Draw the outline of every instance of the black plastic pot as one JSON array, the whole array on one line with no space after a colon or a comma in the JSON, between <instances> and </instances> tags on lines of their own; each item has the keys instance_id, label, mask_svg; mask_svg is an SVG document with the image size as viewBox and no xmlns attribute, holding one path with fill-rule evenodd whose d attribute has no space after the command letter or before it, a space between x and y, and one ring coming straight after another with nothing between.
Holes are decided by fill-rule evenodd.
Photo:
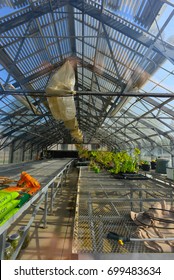
<instances>
[{"instance_id":1,"label":"black plastic pot","mask_svg":"<svg viewBox=\"0 0 174 280\"><path fill-rule=\"evenodd\" d=\"M156 162L151 162L151 169L154 170L156 169Z\"/></svg>"},{"instance_id":2,"label":"black plastic pot","mask_svg":"<svg viewBox=\"0 0 174 280\"><path fill-rule=\"evenodd\" d=\"M143 171L149 171L150 169L150 165L146 164L142 164L141 167Z\"/></svg>"}]
</instances>

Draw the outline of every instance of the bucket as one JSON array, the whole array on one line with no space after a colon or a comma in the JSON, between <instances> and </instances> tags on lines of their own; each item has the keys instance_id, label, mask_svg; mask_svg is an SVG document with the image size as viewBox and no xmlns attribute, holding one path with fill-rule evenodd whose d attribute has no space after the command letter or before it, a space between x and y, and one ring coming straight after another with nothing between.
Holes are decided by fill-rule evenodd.
<instances>
[{"instance_id":1,"label":"bucket","mask_svg":"<svg viewBox=\"0 0 174 280\"><path fill-rule=\"evenodd\" d=\"M25 249L28 245L30 241L30 233L28 229L27 232L27 233L22 246L22 249ZM22 238L23 235L26 231L26 226L21 226L18 230L18 232L21 238Z\"/></svg>"},{"instance_id":2,"label":"bucket","mask_svg":"<svg viewBox=\"0 0 174 280\"><path fill-rule=\"evenodd\" d=\"M156 173L165 174L167 173L166 169L168 165L169 160L163 159L157 159L156 166L156 172L155 170Z\"/></svg>"}]
</instances>

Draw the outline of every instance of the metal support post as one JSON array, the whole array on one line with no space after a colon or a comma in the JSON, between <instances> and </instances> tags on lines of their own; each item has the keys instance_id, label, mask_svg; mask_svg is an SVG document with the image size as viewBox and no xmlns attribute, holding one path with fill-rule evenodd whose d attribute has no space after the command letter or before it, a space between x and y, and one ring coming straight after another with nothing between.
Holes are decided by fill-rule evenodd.
<instances>
[{"instance_id":1,"label":"metal support post","mask_svg":"<svg viewBox=\"0 0 174 280\"><path fill-rule=\"evenodd\" d=\"M7 230L5 230L0 236L0 242L2 249L1 247L0 254L0 260L3 260L4 258L5 245L6 241Z\"/></svg>"},{"instance_id":2,"label":"metal support post","mask_svg":"<svg viewBox=\"0 0 174 280\"><path fill-rule=\"evenodd\" d=\"M140 190L139 193L139 197L140 201L139 202L140 208L140 212L144 211L143 210L143 205L142 194L142 190Z\"/></svg>"},{"instance_id":3,"label":"metal support post","mask_svg":"<svg viewBox=\"0 0 174 280\"><path fill-rule=\"evenodd\" d=\"M51 186L51 196L50 209L50 214L53 214L53 210L54 196L54 191L55 187L54 189L55 185L55 181L54 181Z\"/></svg>"},{"instance_id":4,"label":"metal support post","mask_svg":"<svg viewBox=\"0 0 174 280\"><path fill-rule=\"evenodd\" d=\"M133 200L132 202L133 198L133 191L131 187L130 188L130 208L132 212L133 210Z\"/></svg>"},{"instance_id":5,"label":"metal support post","mask_svg":"<svg viewBox=\"0 0 174 280\"><path fill-rule=\"evenodd\" d=\"M44 217L43 222L43 228L46 228L47 226L47 216L48 208L47 210L48 206L48 192L46 192L45 195L45 205L44 214L43 219Z\"/></svg>"},{"instance_id":6,"label":"metal support post","mask_svg":"<svg viewBox=\"0 0 174 280\"><path fill-rule=\"evenodd\" d=\"M9 163L13 163L13 159L14 147L14 143L13 141L10 145L9 158Z\"/></svg>"}]
</instances>

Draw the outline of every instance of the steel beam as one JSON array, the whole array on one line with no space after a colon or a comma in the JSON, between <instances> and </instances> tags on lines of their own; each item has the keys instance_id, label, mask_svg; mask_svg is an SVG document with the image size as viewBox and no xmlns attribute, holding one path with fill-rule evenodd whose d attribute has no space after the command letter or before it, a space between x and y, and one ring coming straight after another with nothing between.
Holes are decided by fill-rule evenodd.
<instances>
[{"instance_id":1,"label":"steel beam","mask_svg":"<svg viewBox=\"0 0 174 280\"><path fill-rule=\"evenodd\" d=\"M76 93L77 95L86 96L84 95L89 96L91 95L96 96L102 96L100 97L107 96L105 97L114 96L125 97L123 96L132 97L151 97L170 98L174 98L174 93L170 93L166 92L161 93L157 92L155 93L135 92L132 91L123 93L117 92L100 92L82 91L76 91ZM0 95L14 95L14 96L19 94L23 95L26 94L33 97L39 97L39 96L43 97L43 93L45 97L58 96L55 94L45 94L45 91L43 90L25 90L21 89L17 90L18 89L14 90L0 90ZM68 97L70 95L63 95L64 97ZM76 95L73 96L76 98Z\"/></svg>"}]
</instances>

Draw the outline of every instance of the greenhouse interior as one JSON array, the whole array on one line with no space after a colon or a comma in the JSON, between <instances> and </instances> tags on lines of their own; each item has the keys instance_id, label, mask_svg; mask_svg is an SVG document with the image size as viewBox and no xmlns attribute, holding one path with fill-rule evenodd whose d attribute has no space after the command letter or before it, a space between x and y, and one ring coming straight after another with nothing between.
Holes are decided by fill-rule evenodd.
<instances>
[{"instance_id":1,"label":"greenhouse interior","mask_svg":"<svg viewBox=\"0 0 174 280\"><path fill-rule=\"evenodd\" d=\"M2 0L0 4L0 250L1 260L85 260L120 259L174 259L174 66L174 0L138 0L134 1L122 0Z\"/></svg>"}]
</instances>

